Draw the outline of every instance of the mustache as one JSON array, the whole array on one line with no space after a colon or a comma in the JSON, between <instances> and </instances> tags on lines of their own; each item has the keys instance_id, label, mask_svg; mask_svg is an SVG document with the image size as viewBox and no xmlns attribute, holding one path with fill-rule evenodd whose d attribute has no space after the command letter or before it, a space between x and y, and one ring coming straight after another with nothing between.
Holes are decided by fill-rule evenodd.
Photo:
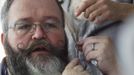
<instances>
[{"instance_id":1,"label":"mustache","mask_svg":"<svg viewBox=\"0 0 134 75\"><path fill-rule=\"evenodd\" d=\"M26 47L22 47L25 45L23 43L19 43L17 46L17 47L21 52L21 54L25 56L29 56L29 54L33 52L34 50L35 52L35 49L39 46L40 46L46 49L47 51L48 52L57 56L57 54L58 56L60 52L61 54L61 50L65 49L63 48L59 48L55 47L47 41L45 40L36 40L30 44Z\"/></svg>"}]
</instances>

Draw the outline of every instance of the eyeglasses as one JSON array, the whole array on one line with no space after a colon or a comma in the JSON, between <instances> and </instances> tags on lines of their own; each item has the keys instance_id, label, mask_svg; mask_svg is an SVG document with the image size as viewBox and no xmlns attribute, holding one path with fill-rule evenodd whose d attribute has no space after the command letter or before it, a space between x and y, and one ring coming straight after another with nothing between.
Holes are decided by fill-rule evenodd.
<instances>
[{"instance_id":1,"label":"eyeglasses","mask_svg":"<svg viewBox=\"0 0 134 75\"><path fill-rule=\"evenodd\" d=\"M55 32L55 30L59 30L59 29L64 27L59 23L55 22L51 22L50 24L50 22L46 22L42 24L34 24L26 22L22 22L20 23L16 23L13 27L9 27L10 29L14 29L14 31L15 31L17 35L23 36L28 34L31 33L29 34L34 34L36 30L37 26L41 26L40 27L43 31L48 33L49 32Z\"/></svg>"}]
</instances>

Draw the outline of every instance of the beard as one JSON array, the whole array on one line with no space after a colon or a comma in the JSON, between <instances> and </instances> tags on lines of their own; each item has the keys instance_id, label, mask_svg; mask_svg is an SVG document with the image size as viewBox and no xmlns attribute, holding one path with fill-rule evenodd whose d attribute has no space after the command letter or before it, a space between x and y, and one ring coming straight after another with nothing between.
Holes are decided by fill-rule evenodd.
<instances>
[{"instance_id":1,"label":"beard","mask_svg":"<svg viewBox=\"0 0 134 75\"><path fill-rule=\"evenodd\" d=\"M63 47L65 48L58 48L53 46L49 43L47 43L47 45L44 46L50 50L48 52L51 54L47 55L41 55L33 56L29 55L33 52L35 46L40 44L42 45L46 44L46 41L44 40L38 40L31 44L26 48L19 48L18 46L18 51L20 52L15 52L15 51L11 46L7 40L7 36L4 44L4 47L6 50L7 57L6 58L7 64L9 71L11 74L12 75L60 75L64 69L66 65L68 62L67 54L68 56L67 48L67 44Z\"/></svg>"},{"instance_id":2,"label":"beard","mask_svg":"<svg viewBox=\"0 0 134 75\"><path fill-rule=\"evenodd\" d=\"M53 55L49 55L47 56L41 56L33 57L27 60L26 59L26 63L29 69L28 68L28 73L29 71L31 75L61 75L62 72L65 66L65 63L57 58L58 57L51 56Z\"/></svg>"}]
</instances>

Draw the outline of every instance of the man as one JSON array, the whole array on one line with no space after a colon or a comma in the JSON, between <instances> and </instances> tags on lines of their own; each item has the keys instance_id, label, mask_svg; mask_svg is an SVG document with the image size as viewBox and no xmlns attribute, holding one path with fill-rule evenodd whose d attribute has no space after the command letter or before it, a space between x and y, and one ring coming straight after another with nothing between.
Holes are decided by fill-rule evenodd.
<instances>
[{"instance_id":1,"label":"man","mask_svg":"<svg viewBox=\"0 0 134 75\"><path fill-rule=\"evenodd\" d=\"M2 42L3 45L6 52L6 56L2 62L1 75L61 75L63 71L63 75L64 75L69 72L66 72L71 69L70 75L89 75L89 73L83 69L83 67L79 64L78 59L74 59L73 61L68 64L68 60L67 55L68 55L67 46L67 42L66 35L64 31L64 19L63 12L57 0L7 0L3 8L2 13L3 32L1 36ZM66 64L68 66L65 68Z\"/></svg>"}]
</instances>

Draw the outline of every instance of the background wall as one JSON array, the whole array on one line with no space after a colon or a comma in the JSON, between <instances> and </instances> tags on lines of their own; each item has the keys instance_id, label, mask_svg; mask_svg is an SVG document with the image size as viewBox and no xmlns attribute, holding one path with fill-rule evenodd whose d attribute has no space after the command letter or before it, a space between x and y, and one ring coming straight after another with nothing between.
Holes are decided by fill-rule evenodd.
<instances>
[{"instance_id":1,"label":"background wall","mask_svg":"<svg viewBox=\"0 0 134 75\"><path fill-rule=\"evenodd\" d=\"M3 47L1 43L1 36L0 39L0 62L5 55ZM1 6L2 8L3 3L5 0L0 0L0 9L1 11ZM0 22L0 36L2 32L2 28L1 21ZM0 12L0 13L1 13L2 12Z\"/></svg>"}]
</instances>

